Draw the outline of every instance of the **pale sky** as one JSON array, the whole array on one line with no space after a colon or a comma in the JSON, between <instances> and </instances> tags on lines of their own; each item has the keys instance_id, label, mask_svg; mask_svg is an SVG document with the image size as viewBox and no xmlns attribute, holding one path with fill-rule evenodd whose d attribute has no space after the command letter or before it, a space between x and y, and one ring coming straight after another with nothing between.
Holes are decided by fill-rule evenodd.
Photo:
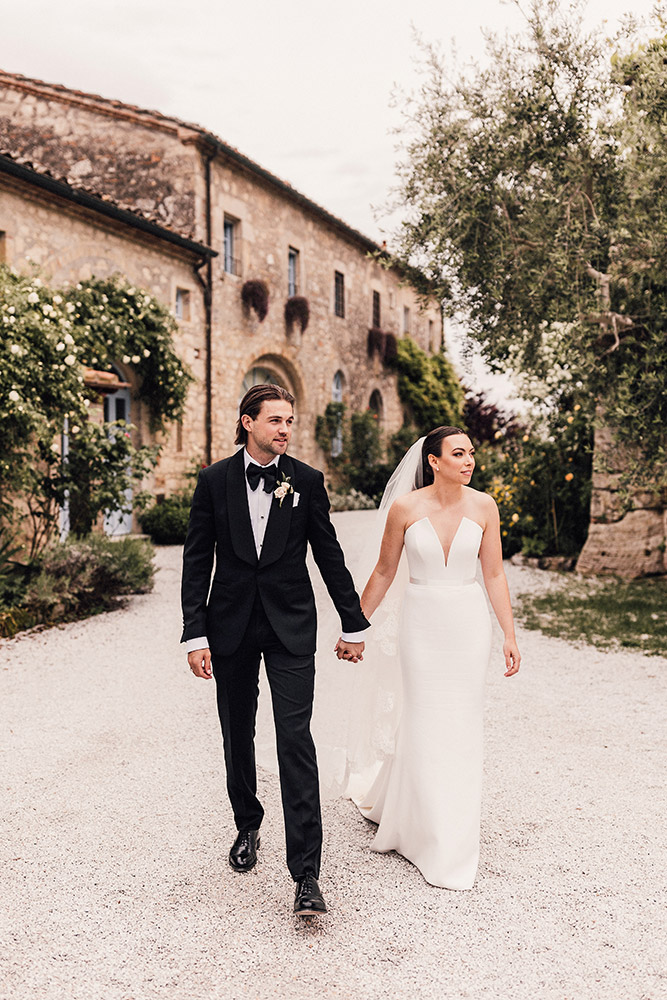
<instances>
[{"instance_id":1,"label":"pale sky","mask_svg":"<svg viewBox=\"0 0 667 1000\"><path fill-rule=\"evenodd\" d=\"M2 6L0 29L0 68L159 111L203 126L374 240L381 241L392 221L378 221L374 210L387 204L397 158L395 128L401 121L400 106L391 101L394 90L412 91L419 83L417 33L430 43L440 43L448 53L453 42L460 61L484 59L483 29L496 32L517 31L524 19L515 4L501 0L407 0L338 0L334 3L317 0L200 0L104 0L23 0ZM602 25L610 36L624 13L647 16L654 0L589 0L586 23ZM468 384L483 388L504 405L511 393L507 380L489 376L479 361L464 363L457 346L458 332L450 327L447 338L451 353Z\"/></svg>"},{"instance_id":2,"label":"pale sky","mask_svg":"<svg viewBox=\"0 0 667 1000\"><path fill-rule=\"evenodd\" d=\"M338 0L334 3L317 0L190 0L105 0L25 0L3 4L0 32L0 68L172 114L210 130L374 240L383 238L371 206L383 206L393 181L396 137L389 132L401 121L399 108L389 106L395 85L409 91L418 81L413 27L427 40L449 46L454 39L461 58L484 58L483 28L501 32L518 28L523 18L514 4L496 0L460 0L456 3L431 0ZM614 30L618 17L632 8L639 15L650 12L653 0L589 0L588 20Z\"/></svg>"}]
</instances>

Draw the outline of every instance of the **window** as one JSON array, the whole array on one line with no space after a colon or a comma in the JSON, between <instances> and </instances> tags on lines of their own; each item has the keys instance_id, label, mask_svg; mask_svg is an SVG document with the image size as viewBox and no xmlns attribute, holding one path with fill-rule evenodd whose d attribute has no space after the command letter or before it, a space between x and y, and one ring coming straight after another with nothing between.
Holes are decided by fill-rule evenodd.
<instances>
[{"instance_id":1,"label":"window","mask_svg":"<svg viewBox=\"0 0 667 1000\"><path fill-rule=\"evenodd\" d=\"M331 454L333 458L340 456L343 450L343 408L341 405L336 416L336 429L331 441ZM338 370L333 377L332 386L332 402L342 404L343 400L344 384L344 376L342 371Z\"/></svg>"},{"instance_id":2,"label":"window","mask_svg":"<svg viewBox=\"0 0 667 1000\"><path fill-rule=\"evenodd\" d=\"M334 311L336 316L344 318L345 314L345 293L344 276L341 272L335 271L334 298Z\"/></svg>"},{"instance_id":3,"label":"window","mask_svg":"<svg viewBox=\"0 0 667 1000\"><path fill-rule=\"evenodd\" d=\"M333 377L332 386L332 402L339 403L343 401L344 377L342 371L338 370Z\"/></svg>"},{"instance_id":4,"label":"window","mask_svg":"<svg viewBox=\"0 0 667 1000\"><path fill-rule=\"evenodd\" d=\"M382 396L379 390L375 389L370 396L368 407L371 412L380 423L383 417L383 403Z\"/></svg>"},{"instance_id":5,"label":"window","mask_svg":"<svg viewBox=\"0 0 667 1000\"><path fill-rule=\"evenodd\" d=\"M372 326L376 328L381 328L381 301L380 292L374 290L372 294Z\"/></svg>"},{"instance_id":6,"label":"window","mask_svg":"<svg viewBox=\"0 0 667 1000\"><path fill-rule=\"evenodd\" d=\"M182 320L186 322L190 321L190 291L182 288L176 288L175 307L175 315L177 319Z\"/></svg>"},{"instance_id":7,"label":"window","mask_svg":"<svg viewBox=\"0 0 667 1000\"><path fill-rule=\"evenodd\" d=\"M298 289L299 251L291 247L288 249L288 297L292 297L298 294Z\"/></svg>"},{"instance_id":8,"label":"window","mask_svg":"<svg viewBox=\"0 0 667 1000\"><path fill-rule=\"evenodd\" d=\"M247 372L242 382L240 399L242 399L246 392L255 385L268 384L276 384L284 387L284 379L273 370L262 366L255 366Z\"/></svg>"},{"instance_id":9,"label":"window","mask_svg":"<svg viewBox=\"0 0 667 1000\"><path fill-rule=\"evenodd\" d=\"M428 338L429 350L433 351L436 349L436 345L434 342L434 323L432 319L428 319Z\"/></svg>"},{"instance_id":10,"label":"window","mask_svg":"<svg viewBox=\"0 0 667 1000\"><path fill-rule=\"evenodd\" d=\"M411 323L410 308L406 306L403 309L403 333L406 334L410 333Z\"/></svg>"},{"instance_id":11,"label":"window","mask_svg":"<svg viewBox=\"0 0 667 1000\"><path fill-rule=\"evenodd\" d=\"M224 269L226 273L238 276L241 272L238 256L239 252L239 221L229 216L225 215L224 220Z\"/></svg>"}]
</instances>

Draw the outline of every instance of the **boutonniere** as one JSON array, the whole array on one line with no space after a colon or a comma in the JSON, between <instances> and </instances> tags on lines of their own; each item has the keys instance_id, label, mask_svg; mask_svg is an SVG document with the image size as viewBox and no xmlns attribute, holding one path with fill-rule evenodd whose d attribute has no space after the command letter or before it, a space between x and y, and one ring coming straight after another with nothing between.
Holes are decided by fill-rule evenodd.
<instances>
[{"instance_id":1,"label":"boutonniere","mask_svg":"<svg viewBox=\"0 0 667 1000\"><path fill-rule=\"evenodd\" d=\"M279 505L281 506L285 498L289 493L293 493L294 489L290 482L291 477L287 476L286 477L283 472L281 481L279 481L274 491L274 497L279 501Z\"/></svg>"}]
</instances>

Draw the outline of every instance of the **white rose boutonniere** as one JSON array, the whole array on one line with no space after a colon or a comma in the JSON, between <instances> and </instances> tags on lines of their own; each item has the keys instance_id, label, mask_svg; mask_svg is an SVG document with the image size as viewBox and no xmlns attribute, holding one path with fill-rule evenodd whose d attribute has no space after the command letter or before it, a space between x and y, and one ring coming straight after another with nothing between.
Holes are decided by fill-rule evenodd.
<instances>
[{"instance_id":1,"label":"white rose boutonniere","mask_svg":"<svg viewBox=\"0 0 667 1000\"><path fill-rule=\"evenodd\" d=\"M290 482L290 477L283 475L283 477L274 490L274 497L279 501L279 505L281 506L285 498L289 493L293 493L294 489Z\"/></svg>"}]
</instances>

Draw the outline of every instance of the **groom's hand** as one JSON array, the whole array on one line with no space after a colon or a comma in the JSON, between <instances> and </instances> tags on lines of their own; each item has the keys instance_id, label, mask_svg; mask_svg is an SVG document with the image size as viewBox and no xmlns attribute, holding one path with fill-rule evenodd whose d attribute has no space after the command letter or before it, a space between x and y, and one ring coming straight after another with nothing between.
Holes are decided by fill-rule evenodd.
<instances>
[{"instance_id":1,"label":"groom's hand","mask_svg":"<svg viewBox=\"0 0 667 1000\"><path fill-rule=\"evenodd\" d=\"M354 643L345 641L340 637L334 649L338 659L344 659L354 663L363 660L363 654L365 647L365 642Z\"/></svg>"},{"instance_id":2,"label":"groom's hand","mask_svg":"<svg viewBox=\"0 0 667 1000\"><path fill-rule=\"evenodd\" d=\"M193 674L197 677L208 679L212 678L211 656L211 652L209 648L205 648L192 651L188 655L188 664Z\"/></svg>"}]
</instances>

